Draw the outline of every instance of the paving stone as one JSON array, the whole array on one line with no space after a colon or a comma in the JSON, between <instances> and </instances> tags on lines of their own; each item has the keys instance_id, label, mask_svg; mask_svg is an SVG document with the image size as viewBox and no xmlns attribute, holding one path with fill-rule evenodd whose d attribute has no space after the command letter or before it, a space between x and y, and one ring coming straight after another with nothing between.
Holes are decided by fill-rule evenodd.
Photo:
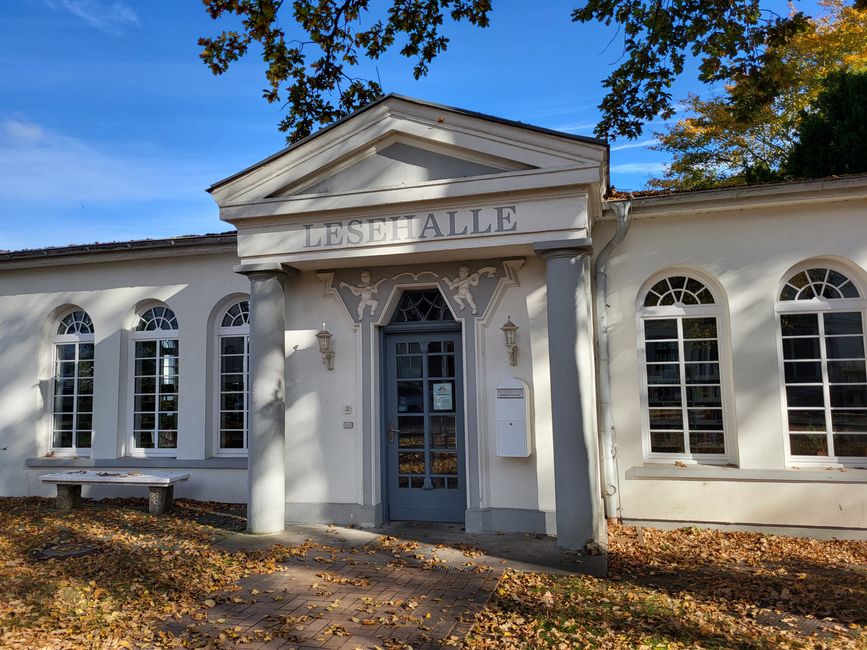
<instances>
[{"instance_id":1,"label":"paving stone","mask_svg":"<svg viewBox=\"0 0 867 650\"><path fill-rule=\"evenodd\" d=\"M464 637L471 628L474 617L486 604L506 566L484 558L471 558L474 563L493 567L489 573L477 573L462 566L469 559L461 553L437 548L437 555L445 562L432 566L411 557L397 559L389 552L336 552L334 562L316 561L316 557L331 559L331 553L313 552L306 557L286 559L284 572L250 576L236 583L240 590L213 596L218 600L227 601L208 611L209 620L200 622L202 632L216 636L222 628L240 626L246 635L261 629L274 638L238 647L276 649L291 648L367 649L377 645L383 648L389 638L412 644L414 649L442 647L441 641L452 635ZM349 546L359 547L378 539L368 531L353 531L341 535ZM218 540L218 546L236 551L243 540L229 535ZM337 545L341 543L333 534L320 527L316 542ZM190 619L168 623L166 629L182 636ZM233 512L228 512L224 526L235 526L240 518ZM304 628L296 631L283 623L294 616ZM350 636L330 635L328 628L340 625ZM411 554L423 553L430 558L430 550L423 544ZM245 603L232 603L234 597L244 597ZM289 543L275 536L271 543ZM224 623L216 624L217 617L226 619ZM364 620L374 621L374 625L363 625ZM251 588L263 593L250 595ZM177 510L185 511L181 501ZM287 536L301 534L287 531ZM406 607L413 600L416 607ZM258 545L262 542L247 536ZM196 518L206 516L194 512ZM327 573L332 579L320 577Z\"/></svg>"}]
</instances>

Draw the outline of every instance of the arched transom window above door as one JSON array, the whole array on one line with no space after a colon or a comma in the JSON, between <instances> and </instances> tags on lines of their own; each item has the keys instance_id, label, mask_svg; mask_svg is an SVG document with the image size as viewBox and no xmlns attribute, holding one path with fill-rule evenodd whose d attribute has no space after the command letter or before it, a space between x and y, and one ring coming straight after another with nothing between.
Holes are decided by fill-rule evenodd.
<instances>
[{"instance_id":1,"label":"arched transom window above door","mask_svg":"<svg viewBox=\"0 0 867 650\"><path fill-rule=\"evenodd\" d=\"M442 294L436 289L428 289L424 290L408 290L403 293L391 320L392 323L443 322L454 322L454 318Z\"/></svg>"},{"instance_id":2,"label":"arched transom window above door","mask_svg":"<svg viewBox=\"0 0 867 650\"><path fill-rule=\"evenodd\" d=\"M865 302L859 289L846 271L814 265L790 274L780 292L777 305L780 327L780 346L789 457L798 464L813 462L818 463L862 464L867 456L867 358L865 354Z\"/></svg>"}]
</instances>

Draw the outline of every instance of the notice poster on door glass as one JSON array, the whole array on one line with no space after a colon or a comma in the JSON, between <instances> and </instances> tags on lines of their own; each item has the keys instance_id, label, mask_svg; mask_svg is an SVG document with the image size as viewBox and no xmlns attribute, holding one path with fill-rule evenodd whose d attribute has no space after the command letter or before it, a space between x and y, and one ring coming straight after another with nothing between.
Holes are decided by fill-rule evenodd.
<instances>
[{"instance_id":1,"label":"notice poster on door glass","mask_svg":"<svg viewBox=\"0 0 867 650\"><path fill-rule=\"evenodd\" d=\"M432 384L433 398L433 411L453 411L453 386L451 382L435 382Z\"/></svg>"}]
</instances>

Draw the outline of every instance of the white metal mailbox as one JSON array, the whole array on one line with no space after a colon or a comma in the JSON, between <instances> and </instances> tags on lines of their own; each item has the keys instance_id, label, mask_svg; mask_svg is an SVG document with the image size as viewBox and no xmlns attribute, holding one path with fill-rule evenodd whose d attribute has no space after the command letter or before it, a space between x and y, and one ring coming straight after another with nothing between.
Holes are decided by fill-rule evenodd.
<instances>
[{"instance_id":1,"label":"white metal mailbox","mask_svg":"<svg viewBox=\"0 0 867 650\"><path fill-rule=\"evenodd\" d=\"M531 455L530 440L530 420L529 389L527 384L521 380L513 377L505 379L499 383L496 389L495 410L497 426L497 455L501 457L527 457Z\"/></svg>"}]
</instances>

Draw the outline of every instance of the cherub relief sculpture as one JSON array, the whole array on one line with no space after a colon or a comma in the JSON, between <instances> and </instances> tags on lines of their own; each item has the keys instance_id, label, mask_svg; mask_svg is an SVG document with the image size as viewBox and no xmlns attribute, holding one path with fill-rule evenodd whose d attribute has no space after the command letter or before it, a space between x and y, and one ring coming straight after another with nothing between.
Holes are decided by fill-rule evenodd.
<instances>
[{"instance_id":1,"label":"cherub relief sculpture","mask_svg":"<svg viewBox=\"0 0 867 650\"><path fill-rule=\"evenodd\" d=\"M378 293L379 286L385 281L385 277L375 283L371 283L371 275L369 271L362 271L360 277L360 281L358 285L352 285L344 281L340 282L340 288L346 288L354 295L359 297L357 308L357 313L359 320L363 320L366 309L369 307L370 316L373 317L378 307L379 301L373 297Z\"/></svg>"},{"instance_id":2,"label":"cherub relief sculpture","mask_svg":"<svg viewBox=\"0 0 867 650\"><path fill-rule=\"evenodd\" d=\"M462 310L469 305L472 315L476 315L478 311L471 289L478 286L482 275L493 277L496 271L495 267L484 267L471 275L469 266L463 265L459 269L459 275L455 279L443 278L450 289L457 291L452 296L457 304L459 309Z\"/></svg>"}]
</instances>

